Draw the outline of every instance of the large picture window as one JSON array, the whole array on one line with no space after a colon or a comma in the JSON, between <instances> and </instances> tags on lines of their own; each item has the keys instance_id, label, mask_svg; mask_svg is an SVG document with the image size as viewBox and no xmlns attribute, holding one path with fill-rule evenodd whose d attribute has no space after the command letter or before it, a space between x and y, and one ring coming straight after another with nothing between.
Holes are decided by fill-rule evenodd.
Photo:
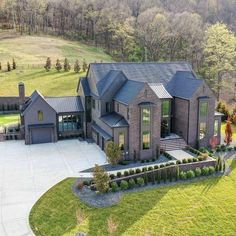
<instances>
[{"instance_id":1,"label":"large picture window","mask_svg":"<svg viewBox=\"0 0 236 236\"><path fill-rule=\"evenodd\" d=\"M150 123L150 115L151 111L150 113L150 108L143 108L142 111L142 121L143 125L149 125Z\"/></svg>"},{"instance_id":2,"label":"large picture window","mask_svg":"<svg viewBox=\"0 0 236 236\"><path fill-rule=\"evenodd\" d=\"M81 129L81 123L82 125L81 118L79 115L67 115L65 116L60 116L58 117L59 125L59 132L72 131L78 130Z\"/></svg>"},{"instance_id":3,"label":"large picture window","mask_svg":"<svg viewBox=\"0 0 236 236\"><path fill-rule=\"evenodd\" d=\"M149 149L150 149L150 131L143 131L142 136L142 145L144 150Z\"/></svg>"},{"instance_id":4,"label":"large picture window","mask_svg":"<svg viewBox=\"0 0 236 236\"><path fill-rule=\"evenodd\" d=\"M121 150L124 150L125 138L125 133L124 132L120 132L119 135L119 146Z\"/></svg>"}]
</instances>

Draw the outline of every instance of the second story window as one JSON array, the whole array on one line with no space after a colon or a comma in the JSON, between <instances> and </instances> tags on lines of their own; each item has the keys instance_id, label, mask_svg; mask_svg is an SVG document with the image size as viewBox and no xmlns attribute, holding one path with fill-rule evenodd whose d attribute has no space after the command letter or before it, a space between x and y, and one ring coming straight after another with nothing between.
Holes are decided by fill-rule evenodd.
<instances>
[{"instance_id":1,"label":"second story window","mask_svg":"<svg viewBox=\"0 0 236 236\"><path fill-rule=\"evenodd\" d=\"M162 117L169 117L170 115L170 101L169 100L165 100L163 101L162 102Z\"/></svg>"},{"instance_id":2,"label":"second story window","mask_svg":"<svg viewBox=\"0 0 236 236\"><path fill-rule=\"evenodd\" d=\"M142 121L143 125L149 125L150 123L150 117L151 111L150 113L150 108L143 108L142 111Z\"/></svg>"},{"instance_id":3,"label":"second story window","mask_svg":"<svg viewBox=\"0 0 236 236\"><path fill-rule=\"evenodd\" d=\"M42 111L38 111L38 121L43 121L43 112Z\"/></svg>"}]
</instances>

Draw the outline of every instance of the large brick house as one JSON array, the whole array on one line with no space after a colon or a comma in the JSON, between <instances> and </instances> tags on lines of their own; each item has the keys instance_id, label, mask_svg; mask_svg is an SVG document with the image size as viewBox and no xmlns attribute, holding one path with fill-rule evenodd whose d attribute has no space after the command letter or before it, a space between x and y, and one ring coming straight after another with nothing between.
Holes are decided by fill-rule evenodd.
<instances>
[{"instance_id":1,"label":"large brick house","mask_svg":"<svg viewBox=\"0 0 236 236\"><path fill-rule=\"evenodd\" d=\"M118 144L123 151L123 155L127 158L138 158L142 159L154 157L158 149L178 149L188 145L195 146L208 146L211 137L216 136L220 140L220 131L221 119L220 114L215 113L215 96L205 82L196 75L189 64L185 62L165 62L161 63L91 63L85 77L80 78L77 90L79 96L71 97L43 97L38 91L34 92L27 102L22 104L22 121L26 144L45 142L53 142L59 138L74 135L81 135L86 138L91 138L104 150L107 141L112 140Z\"/></svg>"}]
</instances>

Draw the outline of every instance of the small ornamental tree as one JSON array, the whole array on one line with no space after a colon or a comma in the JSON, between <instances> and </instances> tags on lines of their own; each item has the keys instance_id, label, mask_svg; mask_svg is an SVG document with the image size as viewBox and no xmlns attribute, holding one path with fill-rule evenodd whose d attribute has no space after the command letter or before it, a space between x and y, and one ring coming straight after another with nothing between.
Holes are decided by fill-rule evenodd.
<instances>
[{"instance_id":1,"label":"small ornamental tree","mask_svg":"<svg viewBox=\"0 0 236 236\"><path fill-rule=\"evenodd\" d=\"M49 56L46 61L46 63L44 67L47 72L50 71L51 67L51 60Z\"/></svg>"},{"instance_id":2,"label":"small ornamental tree","mask_svg":"<svg viewBox=\"0 0 236 236\"><path fill-rule=\"evenodd\" d=\"M74 66L74 71L75 73L79 73L81 69L79 63L79 62L80 61L76 60Z\"/></svg>"},{"instance_id":3,"label":"small ornamental tree","mask_svg":"<svg viewBox=\"0 0 236 236\"><path fill-rule=\"evenodd\" d=\"M213 148L214 150L219 142L218 137L214 136L210 138L210 142L209 142L211 146L212 150Z\"/></svg>"},{"instance_id":4,"label":"small ornamental tree","mask_svg":"<svg viewBox=\"0 0 236 236\"><path fill-rule=\"evenodd\" d=\"M7 62L7 71L11 72L9 71L11 71L11 66L9 62Z\"/></svg>"},{"instance_id":5,"label":"small ornamental tree","mask_svg":"<svg viewBox=\"0 0 236 236\"><path fill-rule=\"evenodd\" d=\"M66 72L70 71L71 67L69 62L67 58L65 58L64 63L64 71Z\"/></svg>"},{"instance_id":6,"label":"small ornamental tree","mask_svg":"<svg viewBox=\"0 0 236 236\"><path fill-rule=\"evenodd\" d=\"M122 155L119 145L113 142L114 141L109 141L106 146L105 151L106 154L108 159L108 162L113 165L117 165L121 159L121 155Z\"/></svg>"},{"instance_id":7,"label":"small ornamental tree","mask_svg":"<svg viewBox=\"0 0 236 236\"><path fill-rule=\"evenodd\" d=\"M12 69L15 70L16 68L16 63L14 59L13 60L12 65Z\"/></svg>"},{"instance_id":8,"label":"small ornamental tree","mask_svg":"<svg viewBox=\"0 0 236 236\"><path fill-rule=\"evenodd\" d=\"M88 68L88 66L84 58L83 63L83 67L82 65L83 72L86 72Z\"/></svg>"},{"instance_id":9,"label":"small ornamental tree","mask_svg":"<svg viewBox=\"0 0 236 236\"><path fill-rule=\"evenodd\" d=\"M58 58L56 62L55 69L59 72L60 72L62 68L62 66L59 59Z\"/></svg>"},{"instance_id":10,"label":"small ornamental tree","mask_svg":"<svg viewBox=\"0 0 236 236\"><path fill-rule=\"evenodd\" d=\"M110 179L107 172L100 166L96 164L93 170L93 174L94 182L96 186L96 189L101 193L106 193L108 191L109 187L109 181Z\"/></svg>"},{"instance_id":11,"label":"small ornamental tree","mask_svg":"<svg viewBox=\"0 0 236 236\"><path fill-rule=\"evenodd\" d=\"M225 129L225 137L224 141L228 146L232 141L232 128L230 119L228 118Z\"/></svg>"}]
</instances>

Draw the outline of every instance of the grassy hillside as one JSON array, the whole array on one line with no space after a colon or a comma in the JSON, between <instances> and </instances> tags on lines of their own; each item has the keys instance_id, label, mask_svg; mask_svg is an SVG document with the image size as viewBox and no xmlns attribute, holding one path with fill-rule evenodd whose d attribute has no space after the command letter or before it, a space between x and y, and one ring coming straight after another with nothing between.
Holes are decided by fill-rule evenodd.
<instances>
[{"instance_id":1,"label":"grassy hillside","mask_svg":"<svg viewBox=\"0 0 236 236\"><path fill-rule=\"evenodd\" d=\"M10 35L7 38L6 34L0 33L0 61L2 65L2 71L0 71L0 96L17 95L17 84L21 81L25 82L27 95L31 94L33 90L38 89L45 95L55 96L64 95L74 95L79 77L83 75L83 73L75 74L72 69L70 73L61 72L59 73L55 71L54 67L56 59L60 59L62 64L65 57L69 59L73 70L73 64L76 59L80 60L81 67L84 58L88 63L96 61L111 61L111 58L100 49L82 44L77 42L73 42L52 37L19 36L15 35ZM16 71L6 72L7 65L7 61L12 62L13 57L18 65ZM50 57L53 65L52 71L46 73L43 67L47 57Z\"/></svg>"},{"instance_id":2,"label":"grassy hillside","mask_svg":"<svg viewBox=\"0 0 236 236\"><path fill-rule=\"evenodd\" d=\"M36 235L45 236L63 235L70 236L74 236L77 232L82 231L87 233L92 236L99 235L108 235L107 228L107 218L112 217L118 225L117 231L114 235L132 236L155 235L174 235L178 236L183 235L235 235L236 229L236 205L235 200L236 184L236 160L230 163L232 171L229 176L210 177L203 180L198 180L188 183L180 183L173 186L162 187L138 192L124 194L121 202L115 206L100 209L87 206L80 201L72 192L71 186L76 179L68 179L58 184L43 195L33 208L30 215L30 223ZM79 208L83 209L87 218L79 227L76 223L76 210Z\"/></svg>"}]
</instances>

